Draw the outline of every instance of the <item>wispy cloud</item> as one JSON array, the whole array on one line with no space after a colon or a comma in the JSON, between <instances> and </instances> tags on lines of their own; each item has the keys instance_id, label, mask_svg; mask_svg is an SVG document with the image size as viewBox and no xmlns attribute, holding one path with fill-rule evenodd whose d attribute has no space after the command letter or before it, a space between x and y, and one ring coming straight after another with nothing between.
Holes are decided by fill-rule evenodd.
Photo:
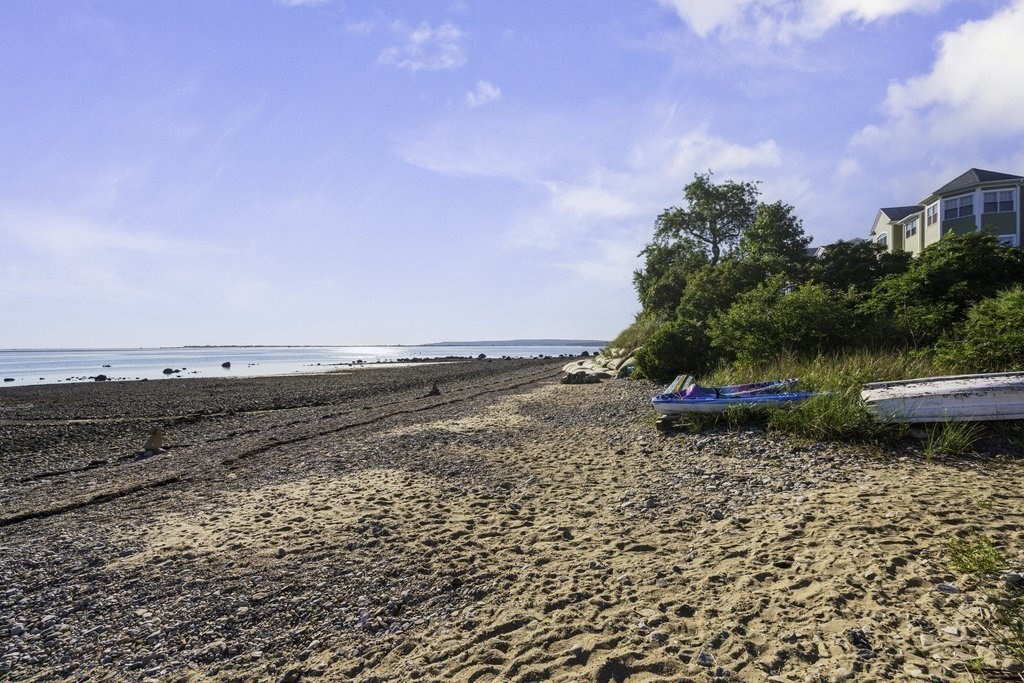
<instances>
[{"instance_id":1,"label":"wispy cloud","mask_svg":"<svg viewBox=\"0 0 1024 683\"><path fill-rule=\"evenodd\" d=\"M611 167L595 166L587 173L570 180L543 182L548 199L537 211L520 222L508 237L513 244L546 249L560 248L580 238L591 238L627 232L625 251L638 251L637 233L649 240L649 226L659 211L679 198L682 187L693 179L693 173L713 169L719 178L755 179L766 170L779 167L784 155L774 139L747 145L735 143L709 133L705 128L681 134L658 134L637 141L627 159L620 159ZM634 229L638 224L644 227L639 234Z\"/></svg>"},{"instance_id":2,"label":"wispy cloud","mask_svg":"<svg viewBox=\"0 0 1024 683\"><path fill-rule=\"evenodd\" d=\"M487 81L483 80L479 80L473 90L466 93L466 102L472 107L477 107L501 100L502 96L501 88Z\"/></svg>"},{"instance_id":3,"label":"wispy cloud","mask_svg":"<svg viewBox=\"0 0 1024 683\"><path fill-rule=\"evenodd\" d=\"M653 218L666 206L679 200L682 187L692 179L694 173L712 169L720 179L759 180L770 170L775 177L773 189L806 188L805 180L782 168L785 156L779 144L773 139L742 143L713 134L707 125L691 124L681 115L671 114L666 124L663 110L659 108L640 118L664 123L652 126L641 123L613 122L616 137L606 137L600 122L605 115L598 111L586 117L516 119L516 123L457 125L425 130L397 150L407 162L440 174L455 177L470 176L504 179L520 185L538 197L538 201L515 216L504 241L511 247L559 250L576 241L599 239L621 240L626 253L639 251L638 234L648 239Z\"/></svg>"},{"instance_id":4,"label":"wispy cloud","mask_svg":"<svg viewBox=\"0 0 1024 683\"><path fill-rule=\"evenodd\" d=\"M0 207L0 239L11 262L0 268L0 293L56 300L65 299L87 305L109 304L128 305L135 303L160 301L183 306L201 291L220 292L222 287L210 287L210 272L220 278L229 250L211 243L168 236L152 229L135 229L60 210Z\"/></svg>"},{"instance_id":5,"label":"wispy cloud","mask_svg":"<svg viewBox=\"0 0 1024 683\"><path fill-rule=\"evenodd\" d=\"M844 22L866 24L908 12L924 13L936 11L951 0L718 0L712 3L705 0L659 0L660 4L671 9L697 34L702 37L713 35L726 39L755 39L763 43L788 43L794 40L819 38L832 28Z\"/></svg>"},{"instance_id":6,"label":"wispy cloud","mask_svg":"<svg viewBox=\"0 0 1024 683\"><path fill-rule=\"evenodd\" d=\"M87 259L105 254L109 256L115 253L131 253L141 255L179 255L190 252L196 245L180 240L166 237L155 232L142 230L130 230L105 224L70 214L12 209L0 209L0 234L9 240L37 253L66 258Z\"/></svg>"},{"instance_id":7,"label":"wispy cloud","mask_svg":"<svg viewBox=\"0 0 1024 683\"><path fill-rule=\"evenodd\" d=\"M461 44L464 33L450 22L433 28L425 21L414 28L410 28L398 22L392 27L399 34L400 44L387 47L379 54L378 62L413 72L452 70L463 66L466 62L466 56Z\"/></svg>"}]
</instances>

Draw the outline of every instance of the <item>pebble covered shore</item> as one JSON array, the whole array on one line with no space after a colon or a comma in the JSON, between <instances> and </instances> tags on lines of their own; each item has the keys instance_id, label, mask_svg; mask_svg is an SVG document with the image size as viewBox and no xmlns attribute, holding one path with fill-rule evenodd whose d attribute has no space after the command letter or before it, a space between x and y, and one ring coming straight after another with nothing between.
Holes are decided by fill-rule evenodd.
<instances>
[{"instance_id":1,"label":"pebble covered shore","mask_svg":"<svg viewBox=\"0 0 1024 683\"><path fill-rule=\"evenodd\" d=\"M753 428L701 434L657 432L649 402L655 386L625 379L576 386L557 383L564 359L475 361L280 378L135 382L25 387L0 390L0 680L534 681L971 681L965 661L1010 669L1018 665L995 650L978 625L986 617L983 585L949 570L944 554L948 538L985 532L1016 562L1024 562L1024 470L1021 461L995 453L975 458L925 460L910 446L894 452L859 446L797 442ZM144 456L141 448L154 427L164 431L164 451Z\"/></svg>"}]
</instances>

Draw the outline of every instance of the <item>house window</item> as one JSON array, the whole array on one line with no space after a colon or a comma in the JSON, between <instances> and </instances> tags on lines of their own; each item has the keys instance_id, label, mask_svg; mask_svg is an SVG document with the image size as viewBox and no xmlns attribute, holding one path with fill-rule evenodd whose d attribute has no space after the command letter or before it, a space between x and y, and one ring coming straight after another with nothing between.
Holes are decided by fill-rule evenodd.
<instances>
[{"instance_id":1,"label":"house window","mask_svg":"<svg viewBox=\"0 0 1024 683\"><path fill-rule=\"evenodd\" d=\"M1011 190L984 192L984 213L1010 212L1014 212L1014 192Z\"/></svg>"},{"instance_id":2,"label":"house window","mask_svg":"<svg viewBox=\"0 0 1024 683\"><path fill-rule=\"evenodd\" d=\"M997 238L999 242L1002 246L1009 247L1017 247L1017 236L1013 234L1007 235L998 235Z\"/></svg>"},{"instance_id":3,"label":"house window","mask_svg":"<svg viewBox=\"0 0 1024 683\"><path fill-rule=\"evenodd\" d=\"M972 216L974 212L973 207L973 194L949 199L943 201L943 216L944 220L949 220L961 217Z\"/></svg>"},{"instance_id":4,"label":"house window","mask_svg":"<svg viewBox=\"0 0 1024 683\"><path fill-rule=\"evenodd\" d=\"M917 234L918 224L918 220L919 219L915 218L906 223L905 228L905 237L909 238Z\"/></svg>"},{"instance_id":5,"label":"house window","mask_svg":"<svg viewBox=\"0 0 1024 683\"><path fill-rule=\"evenodd\" d=\"M939 207L938 203L936 203L931 205L927 208L926 225L930 226L934 224L938 221L938 213Z\"/></svg>"},{"instance_id":6,"label":"house window","mask_svg":"<svg viewBox=\"0 0 1024 683\"><path fill-rule=\"evenodd\" d=\"M883 247L887 246L887 237L888 237L887 233L880 233L876 239L876 243L883 246Z\"/></svg>"}]
</instances>

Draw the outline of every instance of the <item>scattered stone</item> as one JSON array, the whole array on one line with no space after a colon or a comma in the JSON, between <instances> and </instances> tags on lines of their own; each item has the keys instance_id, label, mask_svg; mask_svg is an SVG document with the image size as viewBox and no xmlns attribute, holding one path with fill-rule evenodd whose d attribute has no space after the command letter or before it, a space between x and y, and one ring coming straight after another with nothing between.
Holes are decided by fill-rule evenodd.
<instances>
[{"instance_id":1,"label":"scattered stone","mask_svg":"<svg viewBox=\"0 0 1024 683\"><path fill-rule=\"evenodd\" d=\"M706 667L710 667L714 666L714 659L711 654L705 651L706 650L701 650L696 659L696 663L700 666Z\"/></svg>"},{"instance_id":2,"label":"scattered stone","mask_svg":"<svg viewBox=\"0 0 1024 683\"><path fill-rule=\"evenodd\" d=\"M231 367L231 362L229 361L225 361L225 362L221 364L221 367L225 369L230 369Z\"/></svg>"}]
</instances>

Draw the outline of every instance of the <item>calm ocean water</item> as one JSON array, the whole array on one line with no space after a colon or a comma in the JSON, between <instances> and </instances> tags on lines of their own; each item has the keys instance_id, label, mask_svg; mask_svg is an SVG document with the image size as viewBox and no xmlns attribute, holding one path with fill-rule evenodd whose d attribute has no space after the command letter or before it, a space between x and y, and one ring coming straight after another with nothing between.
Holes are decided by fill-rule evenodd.
<instances>
[{"instance_id":1,"label":"calm ocean water","mask_svg":"<svg viewBox=\"0 0 1024 683\"><path fill-rule=\"evenodd\" d=\"M599 349L593 346L339 346L335 347L229 347L138 349L40 350L0 350L0 379L14 379L0 384L0 388L23 385L85 381L102 373L112 380L159 379L185 377L222 377L265 376L326 371L348 366L398 362L402 359L416 359L446 357L475 358L484 353L488 358L577 355L588 349L592 354ZM169 376L164 374L164 368L182 371ZM232 364L228 370L220 366L226 362Z\"/></svg>"}]
</instances>

